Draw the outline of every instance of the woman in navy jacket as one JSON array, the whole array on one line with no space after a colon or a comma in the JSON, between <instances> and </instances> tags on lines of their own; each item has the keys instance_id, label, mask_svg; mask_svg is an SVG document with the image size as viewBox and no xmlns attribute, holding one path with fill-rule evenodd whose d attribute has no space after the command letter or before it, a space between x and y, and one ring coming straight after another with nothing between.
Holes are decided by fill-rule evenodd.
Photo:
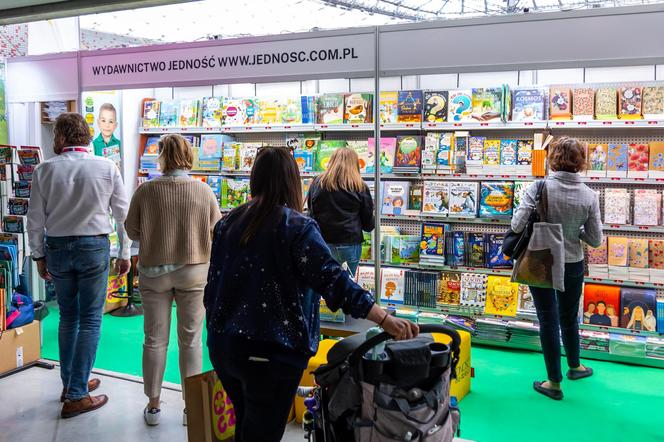
<instances>
[{"instance_id":1,"label":"woman in navy jacket","mask_svg":"<svg viewBox=\"0 0 664 442\"><path fill-rule=\"evenodd\" d=\"M236 440L240 442L278 442L283 434L293 398L308 360L317 350L319 338L319 297L313 293L320 293L332 310L341 309L355 318L366 318L380 325L397 339L409 339L417 335L418 329L415 324L389 315L376 305L370 293L359 287L332 257L316 222L301 213L303 204L301 182L297 165L289 151L283 148L262 148L257 156L251 175L251 201L235 209L219 222L215 229L210 268L204 301L207 313L208 343L211 361L235 408L236 418Z\"/></svg>"}]
</instances>

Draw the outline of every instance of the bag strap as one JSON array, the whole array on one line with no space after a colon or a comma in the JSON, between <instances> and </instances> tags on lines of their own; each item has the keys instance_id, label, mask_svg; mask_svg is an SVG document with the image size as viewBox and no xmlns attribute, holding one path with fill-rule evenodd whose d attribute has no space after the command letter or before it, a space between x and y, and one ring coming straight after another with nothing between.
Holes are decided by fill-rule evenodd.
<instances>
[{"instance_id":1,"label":"bag strap","mask_svg":"<svg viewBox=\"0 0 664 442\"><path fill-rule=\"evenodd\" d=\"M538 181L538 187L535 204L536 204L536 210L539 217L539 221L546 222L548 214L548 196L546 188L546 179Z\"/></svg>"}]
</instances>

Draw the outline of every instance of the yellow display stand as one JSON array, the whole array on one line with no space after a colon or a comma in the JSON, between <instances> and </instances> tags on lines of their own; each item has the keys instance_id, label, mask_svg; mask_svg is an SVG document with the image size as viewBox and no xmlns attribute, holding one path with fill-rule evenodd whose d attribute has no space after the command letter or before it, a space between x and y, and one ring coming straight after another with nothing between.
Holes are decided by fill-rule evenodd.
<instances>
[{"instance_id":1,"label":"yellow display stand","mask_svg":"<svg viewBox=\"0 0 664 442\"><path fill-rule=\"evenodd\" d=\"M463 331L458 331L461 338L460 358L457 365L457 378L451 381L451 386L450 395L456 397L459 402L470 392L471 376L471 337L470 333ZM300 382L300 386L313 386L314 379L311 373L321 365L327 363L327 354L331 347L338 341L330 339L325 339L320 342L318 350L315 356L311 358ZM304 403L304 399L297 397L295 400L295 418L298 423L301 423L303 414L305 410ZM435 341L447 344L451 343L451 338L443 334L432 334Z\"/></svg>"}]
</instances>

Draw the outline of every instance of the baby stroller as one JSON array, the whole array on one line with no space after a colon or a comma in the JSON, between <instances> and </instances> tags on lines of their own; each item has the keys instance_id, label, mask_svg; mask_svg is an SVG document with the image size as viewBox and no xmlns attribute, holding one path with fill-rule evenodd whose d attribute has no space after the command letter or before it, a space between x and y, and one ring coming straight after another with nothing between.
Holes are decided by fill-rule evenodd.
<instances>
[{"instance_id":1,"label":"baby stroller","mask_svg":"<svg viewBox=\"0 0 664 442\"><path fill-rule=\"evenodd\" d=\"M391 336L384 332L367 339L362 333L339 341L328 352L328 363L320 367L313 373L317 386L308 392L310 397L305 402L309 411L309 430L308 439L317 442L370 442L405 441L450 442L458 432L460 417L455 398L450 399L450 379L454 377L460 349L460 336L454 329L441 325L423 325L417 338L406 341L391 341ZM435 342L430 333L441 333L452 337L451 345ZM379 356L375 350L384 345L384 350Z\"/></svg>"}]
</instances>

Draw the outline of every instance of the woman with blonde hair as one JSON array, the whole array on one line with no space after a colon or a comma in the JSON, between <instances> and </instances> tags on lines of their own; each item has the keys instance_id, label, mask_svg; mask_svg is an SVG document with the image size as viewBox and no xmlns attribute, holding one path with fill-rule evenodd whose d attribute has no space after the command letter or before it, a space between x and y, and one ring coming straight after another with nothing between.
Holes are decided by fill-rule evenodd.
<instances>
[{"instance_id":1,"label":"woman with blonde hair","mask_svg":"<svg viewBox=\"0 0 664 442\"><path fill-rule=\"evenodd\" d=\"M369 232L373 230L375 226L373 202L369 188L362 178L360 172L358 155L354 150L344 147L336 150L330 160L328 169L315 179L310 187L307 203L310 215L319 225L323 237L331 251L333 257L340 263L346 262L351 272L355 274L360 260L363 237L363 231Z\"/></svg>"},{"instance_id":2,"label":"woman with blonde hair","mask_svg":"<svg viewBox=\"0 0 664 442\"><path fill-rule=\"evenodd\" d=\"M170 134L162 137L159 142L159 164L163 175L138 187L132 199L125 225L129 237L140 242L139 257L140 288L144 310L144 329L145 337L143 355L144 392L150 401L144 410L144 419L149 426L158 425L160 415L160 397L169 340L173 300L176 304L180 372L183 385L186 377L200 373L202 369L202 331L204 316L203 293L206 284L210 257L212 232L221 215L216 197L209 186L192 178L188 174L193 164L193 149L185 138L177 134ZM182 421L186 426L186 411Z\"/></svg>"}]
</instances>

